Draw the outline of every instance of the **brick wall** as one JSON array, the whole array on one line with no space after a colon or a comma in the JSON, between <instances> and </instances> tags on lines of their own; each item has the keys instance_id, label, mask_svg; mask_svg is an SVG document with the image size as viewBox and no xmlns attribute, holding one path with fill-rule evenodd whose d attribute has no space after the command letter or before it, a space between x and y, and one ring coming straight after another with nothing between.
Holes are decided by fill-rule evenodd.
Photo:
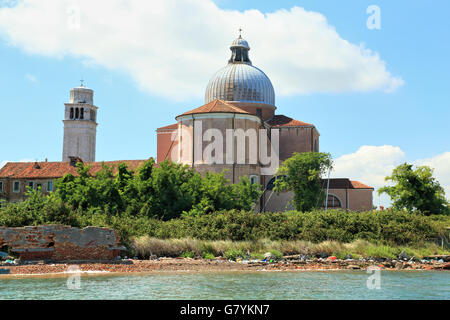
<instances>
[{"instance_id":1,"label":"brick wall","mask_svg":"<svg viewBox=\"0 0 450 320\"><path fill-rule=\"evenodd\" d=\"M284 161L292 156L294 152L309 152L314 151L314 141L317 141L317 151L319 151L319 136L317 132L314 128L308 127L283 127L281 128L274 128L276 129L280 129L279 152L280 161Z\"/></svg>"},{"instance_id":2,"label":"brick wall","mask_svg":"<svg viewBox=\"0 0 450 320\"><path fill-rule=\"evenodd\" d=\"M113 259L119 254L119 250L124 248L119 247L119 238L114 230L108 228L88 227L81 229L73 227L60 225L44 225L42 226L32 226L17 228L10 228L0 227L0 248L8 247L12 253L18 254L21 260L40 260L49 259L57 261L70 260L100 260Z\"/></svg>"}]
</instances>

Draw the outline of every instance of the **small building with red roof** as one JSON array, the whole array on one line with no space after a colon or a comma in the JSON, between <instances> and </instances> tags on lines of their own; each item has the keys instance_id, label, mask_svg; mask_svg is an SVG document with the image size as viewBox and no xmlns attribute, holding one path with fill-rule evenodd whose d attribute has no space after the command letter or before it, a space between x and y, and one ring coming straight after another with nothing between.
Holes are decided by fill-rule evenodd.
<instances>
[{"instance_id":1,"label":"small building with red roof","mask_svg":"<svg viewBox=\"0 0 450 320\"><path fill-rule=\"evenodd\" d=\"M0 199L12 202L18 202L24 200L28 187L34 189L39 189L45 194L54 191L56 180L68 174L78 175L76 163L83 161L79 158L73 158L66 162L7 162L0 170ZM85 162L84 165L90 165L90 174L95 176L105 165L113 169L113 172L116 172L118 165L122 163L126 164L129 170L136 171L146 160L121 160L119 161L91 162Z\"/></svg>"}]
</instances>

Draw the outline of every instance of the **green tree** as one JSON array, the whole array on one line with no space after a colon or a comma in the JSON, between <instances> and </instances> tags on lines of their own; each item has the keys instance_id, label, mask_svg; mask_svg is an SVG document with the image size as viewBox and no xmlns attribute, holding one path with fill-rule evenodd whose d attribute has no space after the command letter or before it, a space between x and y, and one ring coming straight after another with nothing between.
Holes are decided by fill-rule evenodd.
<instances>
[{"instance_id":1,"label":"green tree","mask_svg":"<svg viewBox=\"0 0 450 320\"><path fill-rule=\"evenodd\" d=\"M153 194L149 203L149 213L166 220L178 217L184 211L190 210L195 203L200 200L200 195L198 189L201 182L201 175L185 165L168 161L162 161L158 167L153 168L152 175L152 188Z\"/></svg>"},{"instance_id":2,"label":"green tree","mask_svg":"<svg viewBox=\"0 0 450 320\"><path fill-rule=\"evenodd\" d=\"M296 209L300 211L308 211L320 206L323 202L325 195L322 189L321 178L327 171L332 169L332 161L330 153L309 152L299 153L295 152L292 157L284 161L282 165L280 166L276 175L275 186L274 190L280 192L290 190L294 192L294 196L293 201Z\"/></svg>"},{"instance_id":3,"label":"green tree","mask_svg":"<svg viewBox=\"0 0 450 320\"><path fill-rule=\"evenodd\" d=\"M39 207L37 200L42 201L41 207L46 202L52 202L52 208L58 208L58 219L66 219L62 212L66 211L66 206L82 213L86 213L95 219L94 215L103 214L110 220L114 216L127 216L135 218L154 218L166 220L180 217L183 212L194 216L206 214L218 210L251 210L254 203L261 193L257 185L252 185L247 177L241 179L238 184L230 184L224 173L216 173L206 172L204 176L186 165L165 161L156 166L152 158L140 166L135 173L127 168L126 164L119 164L116 169L103 164L102 169L93 176L90 172L90 166L85 166L81 163L77 163L77 175L67 174L56 182L56 189L51 198L36 197L29 201L33 207Z\"/></svg>"},{"instance_id":4,"label":"green tree","mask_svg":"<svg viewBox=\"0 0 450 320\"><path fill-rule=\"evenodd\" d=\"M83 209L94 208L98 208L116 213L120 212L124 208L119 189L119 179L114 179L113 168L103 164L101 169L94 178L90 173L90 166L85 166L81 163L77 163L77 176L70 174L65 175L63 178L58 180L56 184L56 189L55 193L62 201L67 203L76 209L79 208Z\"/></svg>"},{"instance_id":5,"label":"green tree","mask_svg":"<svg viewBox=\"0 0 450 320\"><path fill-rule=\"evenodd\" d=\"M234 203L233 209L241 210L245 210L249 211L253 209L255 202L259 199L262 192L260 188L259 184L252 184L248 176L244 176L240 178L239 183L232 185L233 190L234 194L234 199L233 203Z\"/></svg>"},{"instance_id":6,"label":"green tree","mask_svg":"<svg viewBox=\"0 0 450 320\"><path fill-rule=\"evenodd\" d=\"M225 178L225 173L214 173L206 172L205 176L198 182L199 200L198 199L189 212L185 212L185 215L193 216L197 216L221 210L229 210L234 209L251 211L261 192L259 185L250 183L250 179L246 176L241 177L239 183L235 184L230 184L230 180Z\"/></svg>"},{"instance_id":7,"label":"green tree","mask_svg":"<svg viewBox=\"0 0 450 320\"><path fill-rule=\"evenodd\" d=\"M394 209L405 209L409 211L418 211L427 215L434 214L449 214L449 203L446 199L444 190L433 176L433 169L427 166L419 166L414 170L411 164L405 163L396 167L393 171L391 176L385 177L385 181L391 181L396 184L392 186L385 186L377 190L379 194L385 193L389 195L393 202Z\"/></svg>"}]
</instances>

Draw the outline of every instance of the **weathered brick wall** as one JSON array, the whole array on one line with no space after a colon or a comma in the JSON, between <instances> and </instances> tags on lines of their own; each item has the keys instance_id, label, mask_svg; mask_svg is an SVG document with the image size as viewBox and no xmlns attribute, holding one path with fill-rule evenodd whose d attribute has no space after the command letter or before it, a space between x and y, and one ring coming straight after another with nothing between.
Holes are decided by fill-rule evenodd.
<instances>
[{"instance_id":1,"label":"weathered brick wall","mask_svg":"<svg viewBox=\"0 0 450 320\"><path fill-rule=\"evenodd\" d=\"M0 227L0 248L6 246L10 248L12 252L17 253L21 260L50 259L57 261L68 260L94 260L113 259L119 254L119 238L113 229L94 227L87 227L83 229L68 226L58 225L44 225L42 226L32 226L17 228L10 228Z\"/></svg>"}]
</instances>

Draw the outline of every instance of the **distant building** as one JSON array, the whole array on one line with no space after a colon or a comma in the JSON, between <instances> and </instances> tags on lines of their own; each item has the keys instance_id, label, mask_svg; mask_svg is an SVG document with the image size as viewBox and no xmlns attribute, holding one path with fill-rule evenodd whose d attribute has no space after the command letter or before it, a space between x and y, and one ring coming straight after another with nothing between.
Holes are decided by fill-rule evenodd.
<instances>
[{"instance_id":1,"label":"distant building","mask_svg":"<svg viewBox=\"0 0 450 320\"><path fill-rule=\"evenodd\" d=\"M9 202L19 202L24 200L27 191L27 187L34 189L40 188L45 195L55 190L55 181L60 178L69 173L74 175L78 175L76 165L81 159L73 157L70 161L66 162L10 162L0 169L0 198ZM102 169L102 165L113 166L116 170L119 163L126 163L131 170L135 170L147 160L125 160L121 161L91 162L84 163L91 166L90 174L94 175Z\"/></svg>"},{"instance_id":2,"label":"distant building","mask_svg":"<svg viewBox=\"0 0 450 320\"><path fill-rule=\"evenodd\" d=\"M357 181L353 181L346 178L330 178L332 179L322 179L322 187L324 191L328 188L328 199L326 203L327 209L344 209L354 211L367 211L372 210L373 196L373 192L374 188ZM275 212L289 210L294 210L294 206L290 201L293 197L293 192L284 192L279 194L273 193L270 200L265 203L265 207L261 210ZM275 177L268 184L266 192L273 192ZM324 209L325 207L325 202L321 204Z\"/></svg>"}]
</instances>

